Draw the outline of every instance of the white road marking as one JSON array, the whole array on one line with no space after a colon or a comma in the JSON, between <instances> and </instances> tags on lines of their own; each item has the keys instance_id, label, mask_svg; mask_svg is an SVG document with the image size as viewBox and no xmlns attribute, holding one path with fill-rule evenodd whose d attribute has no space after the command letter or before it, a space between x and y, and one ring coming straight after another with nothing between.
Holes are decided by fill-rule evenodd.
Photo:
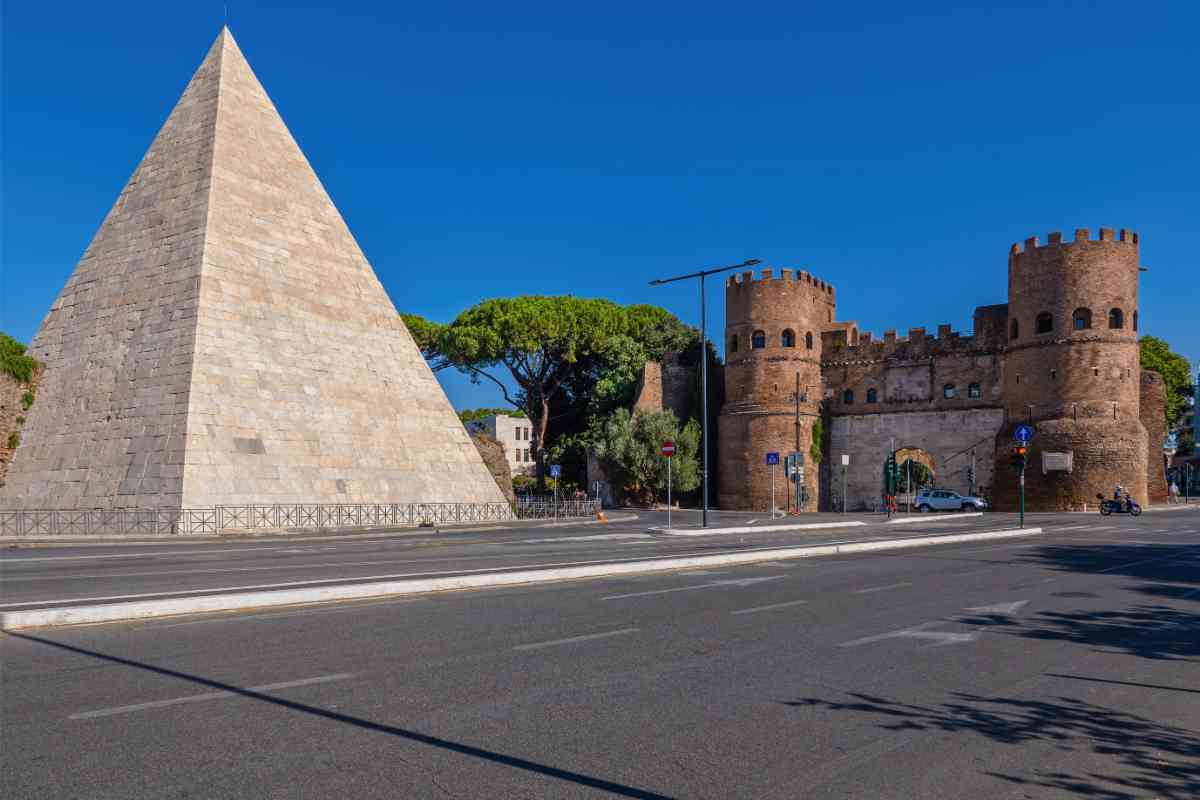
<instances>
[{"instance_id":1,"label":"white road marking","mask_svg":"<svg viewBox=\"0 0 1200 800\"><path fill-rule=\"evenodd\" d=\"M533 650L560 645L606 638L629 634L637 631L637 628L626 628L602 633L590 634L548 641L515 646L513 650L524 651Z\"/></svg>"},{"instance_id":2,"label":"white road marking","mask_svg":"<svg viewBox=\"0 0 1200 800\"><path fill-rule=\"evenodd\" d=\"M700 576L706 576L726 574L724 571L704 570L688 570L690 571L678 573L678 575L687 577Z\"/></svg>"},{"instance_id":3,"label":"white road marking","mask_svg":"<svg viewBox=\"0 0 1200 800\"><path fill-rule=\"evenodd\" d=\"M0 564L8 566L29 562L114 559L146 557L167 557L174 556L237 552L274 552L279 548L260 548L235 548L183 551L151 552L99 555L16 558L0 558Z\"/></svg>"},{"instance_id":4,"label":"white road marking","mask_svg":"<svg viewBox=\"0 0 1200 800\"><path fill-rule=\"evenodd\" d=\"M730 612L733 615L738 615L747 614L776 609L791 607L808 603L804 600L797 600L795 601L785 602L743 609L737 610Z\"/></svg>"},{"instance_id":5,"label":"white road marking","mask_svg":"<svg viewBox=\"0 0 1200 800\"><path fill-rule=\"evenodd\" d=\"M1164 556L1116 565L1102 570L1098 570L1097 573L1106 573L1121 569L1127 568L1174 559L1186 558L1190 560L1191 554L1172 553Z\"/></svg>"},{"instance_id":6,"label":"white road marking","mask_svg":"<svg viewBox=\"0 0 1200 800\"><path fill-rule=\"evenodd\" d=\"M237 692L223 690L194 695L130 705L93 710L72 715L69 719L91 719L177 705L239 696ZM319 684L348 679L353 677L353 673L341 673L310 678L251 687L245 691L262 692Z\"/></svg>"},{"instance_id":7,"label":"white road marking","mask_svg":"<svg viewBox=\"0 0 1200 800\"><path fill-rule=\"evenodd\" d=\"M613 600L678 592L730 586L736 586L743 587L763 582L781 579L786 576L767 576L760 577L718 581L709 583L649 591L608 596L601 599L606 600Z\"/></svg>"},{"instance_id":8,"label":"white road marking","mask_svg":"<svg viewBox=\"0 0 1200 800\"><path fill-rule=\"evenodd\" d=\"M156 631L161 629L204 624L262 620L271 620L292 617L334 613L360 612L365 608L414 602L421 598L393 598L326 607L318 607L283 613L258 613L230 614L226 613L210 618L171 623L156 623L153 619L147 620L146 629Z\"/></svg>"},{"instance_id":9,"label":"white road marking","mask_svg":"<svg viewBox=\"0 0 1200 800\"><path fill-rule=\"evenodd\" d=\"M894 638L911 638L931 641L936 645L943 645L965 643L978 639L979 633L954 633L929 631L928 629L947 623L940 620L920 625L898 630L861 638L842 643L839 647L854 647Z\"/></svg>"},{"instance_id":10,"label":"white road marking","mask_svg":"<svg viewBox=\"0 0 1200 800\"><path fill-rule=\"evenodd\" d=\"M557 537L520 540L514 543L553 543L573 541L614 541L638 539L648 539L653 538L650 534L642 533L614 533L584 536Z\"/></svg>"},{"instance_id":11,"label":"white road marking","mask_svg":"<svg viewBox=\"0 0 1200 800\"><path fill-rule=\"evenodd\" d=\"M1028 604L1028 600L996 604L978 607L969 607L965 610L978 614L1012 615L1018 610Z\"/></svg>"},{"instance_id":12,"label":"white road marking","mask_svg":"<svg viewBox=\"0 0 1200 800\"><path fill-rule=\"evenodd\" d=\"M867 594L913 585L909 582L899 583L862 589L854 591L853 594Z\"/></svg>"},{"instance_id":13,"label":"white road marking","mask_svg":"<svg viewBox=\"0 0 1200 800\"><path fill-rule=\"evenodd\" d=\"M975 569L963 571L948 573L946 577L955 577L981 574L993 571L999 567L986 567L988 568Z\"/></svg>"}]
</instances>

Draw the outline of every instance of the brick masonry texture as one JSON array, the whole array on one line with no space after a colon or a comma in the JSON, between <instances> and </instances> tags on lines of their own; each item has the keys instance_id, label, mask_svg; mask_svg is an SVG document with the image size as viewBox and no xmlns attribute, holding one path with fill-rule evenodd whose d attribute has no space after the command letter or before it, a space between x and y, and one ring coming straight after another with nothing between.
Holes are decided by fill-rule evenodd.
<instances>
[{"instance_id":1,"label":"brick masonry texture","mask_svg":"<svg viewBox=\"0 0 1200 800\"><path fill-rule=\"evenodd\" d=\"M503 497L357 244L227 30L222 31L54 304L29 351L47 365L45 381L0 498L2 506L32 508L203 507L220 504L276 503L499 502Z\"/></svg>"},{"instance_id":2,"label":"brick masonry texture","mask_svg":"<svg viewBox=\"0 0 1200 800\"><path fill-rule=\"evenodd\" d=\"M763 460L767 450L791 450L794 443L794 375L801 374L801 446L806 452L821 399L829 419L826 459L820 473L822 504L841 491L840 455L851 455L847 495L850 508L872 507L881 495L882 465L894 437L897 448L920 448L941 487L966 493L971 450L975 452L976 488L1003 510L1017 507L1016 476L1008 462L1013 428L1030 421L1036 428L1027 478L1027 506L1036 510L1080 508L1121 483L1137 497L1158 501L1166 487L1146 478L1162 438L1162 399L1153 378L1142 378L1138 348L1138 239L1136 233L1102 228L1094 241L1087 229L1077 229L1073 243L1053 232L1044 246L1034 237L1009 251L1009 303L977 307L971 336L940 324L936 336L914 327L903 337L890 329L878 340L852 322L836 320L833 288L802 273L774 279L768 269L758 281L749 272L726 283L726 403L721 416L719 463L722 507L765 509ZM1041 473L1042 451L1074 453L1073 473ZM783 347L783 330L796 330L798 348ZM750 347L755 330L765 334L763 349ZM1049 331L1038 332L1041 315L1049 315ZM814 349L807 351L805 334L814 331Z\"/></svg>"},{"instance_id":3,"label":"brick masonry texture","mask_svg":"<svg viewBox=\"0 0 1200 800\"><path fill-rule=\"evenodd\" d=\"M1165 472L1166 461L1162 447L1166 437L1165 407L1166 403L1166 387L1162 376L1156 372L1143 370L1141 374L1140 401L1140 415L1142 424L1147 432L1147 498L1152 503L1167 503L1169 495Z\"/></svg>"}]
</instances>

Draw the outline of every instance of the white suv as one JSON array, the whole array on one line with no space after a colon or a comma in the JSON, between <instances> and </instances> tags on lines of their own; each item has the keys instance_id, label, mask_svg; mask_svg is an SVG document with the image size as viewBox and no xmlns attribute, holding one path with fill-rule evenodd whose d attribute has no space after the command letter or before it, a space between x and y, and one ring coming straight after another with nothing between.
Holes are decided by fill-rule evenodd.
<instances>
[{"instance_id":1,"label":"white suv","mask_svg":"<svg viewBox=\"0 0 1200 800\"><path fill-rule=\"evenodd\" d=\"M916 496L915 504L919 511L926 512L936 510L947 510L980 511L987 507L986 501L981 498L973 496L965 496L945 490L932 490L924 490Z\"/></svg>"}]
</instances>

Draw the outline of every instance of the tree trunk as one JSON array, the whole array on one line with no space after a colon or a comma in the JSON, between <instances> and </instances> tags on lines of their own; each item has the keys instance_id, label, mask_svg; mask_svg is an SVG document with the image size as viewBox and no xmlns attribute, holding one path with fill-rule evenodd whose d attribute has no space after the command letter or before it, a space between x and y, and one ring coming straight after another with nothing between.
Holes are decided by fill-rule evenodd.
<instances>
[{"instance_id":1,"label":"tree trunk","mask_svg":"<svg viewBox=\"0 0 1200 800\"><path fill-rule=\"evenodd\" d=\"M543 445L549 417L549 398L543 393L539 393L538 397L531 405L531 411L536 410L536 414L530 414L533 428L533 446L535 453L537 480L537 489L539 493L546 493L546 466L544 462L544 450Z\"/></svg>"}]
</instances>

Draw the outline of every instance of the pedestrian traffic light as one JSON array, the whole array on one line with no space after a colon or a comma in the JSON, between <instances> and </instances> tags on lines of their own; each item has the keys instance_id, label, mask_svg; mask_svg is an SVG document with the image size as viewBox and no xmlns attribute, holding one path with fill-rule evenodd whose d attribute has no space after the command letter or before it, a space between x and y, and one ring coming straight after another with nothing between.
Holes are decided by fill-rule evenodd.
<instances>
[{"instance_id":1,"label":"pedestrian traffic light","mask_svg":"<svg viewBox=\"0 0 1200 800\"><path fill-rule=\"evenodd\" d=\"M885 484L886 490L885 494L889 495L895 495L898 482L898 470L894 451L888 455L885 465Z\"/></svg>"}]
</instances>

